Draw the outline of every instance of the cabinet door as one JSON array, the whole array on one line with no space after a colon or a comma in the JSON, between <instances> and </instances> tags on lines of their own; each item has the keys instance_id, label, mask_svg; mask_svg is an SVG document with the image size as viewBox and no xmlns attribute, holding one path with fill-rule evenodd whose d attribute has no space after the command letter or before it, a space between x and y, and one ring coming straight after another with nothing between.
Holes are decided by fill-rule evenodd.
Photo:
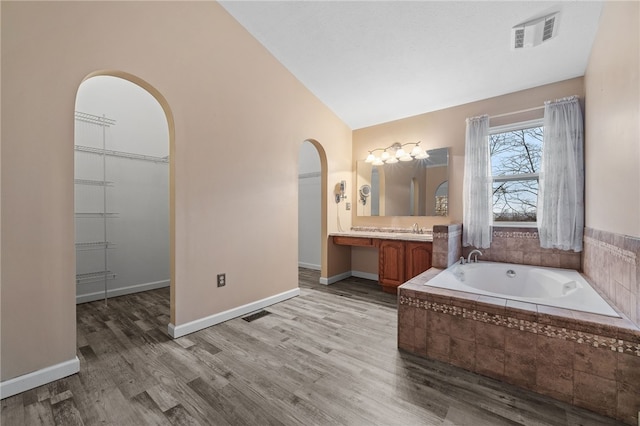
<instances>
[{"instance_id":1,"label":"cabinet door","mask_svg":"<svg viewBox=\"0 0 640 426\"><path fill-rule=\"evenodd\" d=\"M379 248L379 281L383 286L383 290L387 291L389 286L390 292L395 292L394 288L405 282L405 243L401 241L387 240L381 240Z\"/></svg>"},{"instance_id":2,"label":"cabinet door","mask_svg":"<svg viewBox=\"0 0 640 426\"><path fill-rule=\"evenodd\" d=\"M428 242L406 242L406 281L429 269L431 267L432 259L432 243Z\"/></svg>"}]
</instances>

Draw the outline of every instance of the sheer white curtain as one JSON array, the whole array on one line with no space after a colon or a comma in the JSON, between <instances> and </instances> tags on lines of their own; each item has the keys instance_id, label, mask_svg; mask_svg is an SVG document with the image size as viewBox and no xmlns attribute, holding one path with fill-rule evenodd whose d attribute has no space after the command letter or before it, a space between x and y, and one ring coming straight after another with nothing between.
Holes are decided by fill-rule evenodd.
<instances>
[{"instance_id":1,"label":"sheer white curtain","mask_svg":"<svg viewBox=\"0 0 640 426\"><path fill-rule=\"evenodd\" d=\"M492 184L489 139L489 117L485 115L480 117L468 118L466 122L465 161L463 188L463 245L481 248L489 248L491 241L492 206Z\"/></svg>"},{"instance_id":2,"label":"sheer white curtain","mask_svg":"<svg viewBox=\"0 0 640 426\"><path fill-rule=\"evenodd\" d=\"M574 96L560 100L545 102L544 125L544 144L539 184L537 218L540 241L543 248L556 248L564 250L582 251L582 245L584 221L584 171L583 148L583 120L578 98Z\"/></svg>"}]
</instances>

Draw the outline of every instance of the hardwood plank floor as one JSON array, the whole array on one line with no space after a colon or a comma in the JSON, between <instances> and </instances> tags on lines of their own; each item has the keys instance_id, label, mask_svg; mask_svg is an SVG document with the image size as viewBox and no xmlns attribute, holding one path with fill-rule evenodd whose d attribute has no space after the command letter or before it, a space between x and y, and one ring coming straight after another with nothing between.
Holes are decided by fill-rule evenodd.
<instances>
[{"instance_id":1,"label":"hardwood plank floor","mask_svg":"<svg viewBox=\"0 0 640 426\"><path fill-rule=\"evenodd\" d=\"M82 366L79 374L2 400L1 425L361 425L567 425L617 425L615 421L573 406L441 363L423 359L398 351L396 344L396 297L381 291L377 283L353 277L328 287L318 284L319 272L300 269L300 296L267 308L270 314L249 322L238 318L172 341L166 333L169 316L169 289L162 289L110 299L107 307L100 301L77 306L78 356Z\"/></svg>"}]
</instances>

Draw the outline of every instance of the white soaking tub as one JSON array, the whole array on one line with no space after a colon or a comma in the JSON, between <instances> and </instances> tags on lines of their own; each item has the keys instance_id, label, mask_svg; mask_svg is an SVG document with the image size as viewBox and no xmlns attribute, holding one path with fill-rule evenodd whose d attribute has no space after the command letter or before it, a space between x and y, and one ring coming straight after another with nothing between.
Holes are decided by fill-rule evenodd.
<instances>
[{"instance_id":1,"label":"white soaking tub","mask_svg":"<svg viewBox=\"0 0 640 426\"><path fill-rule=\"evenodd\" d=\"M620 317L615 310L593 289L580 273L574 270L503 263L477 261L477 263L457 264L451 266L425 283L425 285L514 300L616 317Z\"/></svg>"}]
</instances>

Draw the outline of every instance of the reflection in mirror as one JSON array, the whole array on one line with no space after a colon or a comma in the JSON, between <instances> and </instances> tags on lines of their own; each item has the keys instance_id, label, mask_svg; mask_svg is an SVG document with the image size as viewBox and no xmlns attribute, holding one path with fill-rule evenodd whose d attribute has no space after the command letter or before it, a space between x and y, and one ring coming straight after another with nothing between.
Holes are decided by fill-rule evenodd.
<instances>
[{"instance_id":1,"label":"reflection in mirror","mask_svg":"<svg viewBox=\"0 0 640 426\"><path fill-rule=\"evenodd\" d=\"M435 209L432 215L439 216L447 216L448 212L448 181L444 181L444 182L440 184L436 190L435 195L436 200L435 201Z\"/></svg>"},{"instance_id":2,"label":"reflection in mirror","mask_svg":"<svg viewBox=\"0 0 640 426\"><path fill-rule=\"evenodd\" d=\"M441 148L427 151L430 156L426 159L375 166L364 161L357 161L357 184L359 189L357 215L362 216L448 216L448 148ZM363 189L368 195L363 195Z\"/></svg>"},{"instance_id":3,"label":"reflection in mirror","mask_svg":"<svg viewBox=\"0 0 640 426\"><path fill-rule=\"evenodd\" d=\"M378 168L374 166L371 172L372 198L370 209L370 215L375 216L380 216L380 184Z\"/></svg>"}]
</instances>

